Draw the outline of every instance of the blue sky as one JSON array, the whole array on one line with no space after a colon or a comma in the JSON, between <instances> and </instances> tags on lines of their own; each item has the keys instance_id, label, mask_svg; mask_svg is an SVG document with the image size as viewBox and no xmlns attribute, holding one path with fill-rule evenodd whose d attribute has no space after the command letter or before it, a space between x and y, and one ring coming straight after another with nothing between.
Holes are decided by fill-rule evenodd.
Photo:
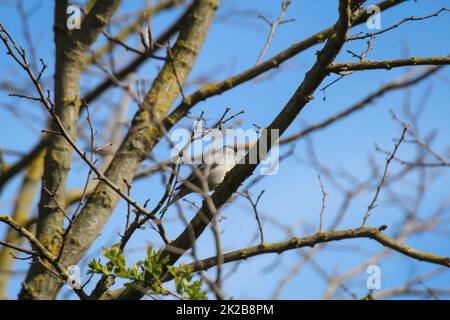
<instances>
[{"instance_id":1,"label":"blue sky","mask_svg":"<svg viewBox=\"0 0 450 320\"><path fill-rule=\"evenodd\" d=\"M223 0L190 79L206 74L217 81L253 66L265 42L269 27L255 16L260 12L274 21L280 10L280 0ZM388 94L364 110L311 136L321 163L332 171L344 168L363 181L371 172L367 160L371 154L379 166L383 165L384 155L374 152L374 142L390 151L401 130L389 113L390 108L401 114L406 93L397 91ZM228 106L235 112L245 109L241 118L243 128L268 125L289 99L314 61L314 53L321 47L315 46L290 60L271 73L269 79L261 78L241 85L236 89L198 104L192 111L196 115L205 109L207 118L218 118ZM297 237L316 231L321 204L321 193L317 178L317 171L300 161L308 151L304 141L297 145L294 156L283 162L277 175L267 177L253 189L256 196L261 190L267 190L260 203L261 214L269 216L286 225L302 222L292 230ZM448 36L450 28L450 14L445 12L438 17L404 25L375 39L368 58L374 60L403 58L409 56L431 57L448 55L450 51ZM401 75L408 69L401 68L388 71L368 71L356 73L341 80L326 91L326 101L319 91L294 122L287 134L295 132L306 123L314 123L329 116L361 99L384 83ZM253 258L241 264L225 284L225 292L237 298L269 298L277 283L300 258L299 252L291 251L278 256L270 255ZM270 57L296 42L332 24L337 18L337 1L325 0L315 1L293 0L285 17L297 20L279 27L266 56ZM435 127L438 133L433 148L445 152L450 137L449 70L443 69L440 73L409 91L413 107L418 107L424 95L431 91L418 128L425 134ZM46 116L41 106L8 97L6 91L1 91L0 104L12 106L16 112L29 114L26 126L7 108L0 108L0 146L5 149L28 150L40 137L39 130L44 129ZM26 4L36 51L49 65L46 84L51 88L53 65L53 1L29 0ZM235 204L224 209L222 214L225 218L221 223L225 252L257 243L254 237L257 226L248 203L240 199ZM330 274L336 271L344 272L366 260L367 255L352 250L352 246L363 246L370 253L381 252L382 246L368 240L351 240L330 244L315 260ZM432 271L436 266L411 260L397 253L392 253L387 262L382 264L382 287L386 289L401 284L412 268L416 272ZM325 284L312 267L306 267L283 289L280 299L320 298ZM405 17L428 15L447 5L447 0L409 1L382 14L382 28L393 25ZM420 209L423 219L448 196L450 183L448 171L443 171L430 189ZM118 241L117 232L122 230L126 206L121 202L89 254L92 259L100 247ZM384 201L382 192L378 206L368 224L375 226L387 223L390 227L386 233L391 234L402 217L397 209ZM25 43L20 17L11 0L1 3L0 20L20 43ZM445 235L425 236L408 238L407 243L417 248L449 256L449 240ZM369 192L357 198L339 228L359 226L373 193ZM159 187L160 176L138 181L133 188L133 197L142 202L149 197L157 200L163 190ZM121 98L121 91L115 88L91 105L94 121L101 122L107 114L108 106ZM143 258L145 245L159 239L148 229L139 233L130 244L129 261ZM325 217L325 226L331 222L342 200L338 190L324 176L323 183L329 194ZM24 86L28 80L24 75L16 76L18 69L1 49L0 69L5 78L16 78L17 85ZM181 7L174 12L160 14L152 20L153 33L158 34L183 11ZM17 178L10 183L0 199L2 213L9 211L21 180ZM70 177L69 188L83 185L86 173L82 163L74 156L73 172ZM206 257L215 253L211 230L207 230L198 243L199 256ZM159 62L151 61L138 70L137 76L151 81L157 73ZM267 241L282 241L288 236L267 222L263 224ZM365 43L346 45L336 61L356 61L345 50L363 51ZM351 289L360 296L367 293L364 271L352 284ZM405 195L415 193L414 175L410 180L396 186ZM122 5L122 13L142 7L144 0L131 0ZM82 94L99 80L89 74L82 77ZM171 151L163 143L154 150L158 159L167 159ZM450 281L449 271L427 284L441 287ZM14 276L8 293L14 297L20 287L22 276ZM412 155L412 147L405 146L399 153L402 159ZM175 237L182 225L170 224L169 235ZM25 270L28 262L16 263L17 270ZM368 32L363 24L350 32ZM129 115L130 120L137 106L131 105ZM326 84L336 78L330 76L322 84ZM196 89L195 85L185 89L188 93ZM401 165L394 163L392 170L397 171ZM7 156L6 161L14 161L17 157ZM125 53L118 49L116 59ZM92 68L93 73L101 74L100 70ZM61 296L65 297L68 290L62 290ZM131 39L129 44L137 44L136 39ZM190 121L183 121L180 125L189 125ZM105 42L103 36L96 46ZM280 264L274 264L274 259L280 259ZM341 297L349 298L344 292Z\"/></svg>"}]
</instances>

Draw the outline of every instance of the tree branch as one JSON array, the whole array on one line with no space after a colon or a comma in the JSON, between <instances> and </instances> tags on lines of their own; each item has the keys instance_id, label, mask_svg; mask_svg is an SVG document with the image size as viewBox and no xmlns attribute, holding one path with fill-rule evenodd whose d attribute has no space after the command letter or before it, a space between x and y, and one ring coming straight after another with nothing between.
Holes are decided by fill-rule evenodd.
<instances>
[{"instance_id":1,"label":"tree branch","mask_svg":"<svg viewBox=\"0 0 450 320\"><path fill-rule=\"evenodd\" d=\"M119 31L114 39L115 39L121 42L127 39L131 35L138 30L145 21L149 18L157 14L162 11L176 6L181 4L184 0L165 0L157 3L151 6L140 12L136 20ZM115 44L117 43L113 42L104 45L98 49L86 58L84 62L84 69L88 66L95 60L99 59L108 52L114 49Z\"/></svg>"},{"instance_id":2,"label":"tree branch","mask_svg":"<svg viewBox=\"0 0 450 320\"><path fill-rule=\"evenodd\" d=\"M326 40L333 33L333 27L329 27L303 40L292 45L287 49L279 53L270 59L231 77L219 82L214 83L203 87L197 90L185 98L170 114L165 120L166 129L168 130L187 114L191 108L198 103L214 96L219 95L257 77L262 74L278 67L284 62L304 51ZM367 11L363 10L362 12L358 13L352 22L353 27L365 22L370 15ZM376 5L383 11L403 2L405 0L391 0L389 1L382 1Z\"/></svg>"},{"instance_id":3,"label":"tree branch","mask_svg":"<svg viewBox=\"0 0 450 320\"><path fill-rule=\"evenodd\" d=\"M68 30L66 25L68 1L55 1L54 24L56 54L54 80L54 96L55 106L47 109L53 111L52 118L58 117L59 123L53 122L51 130L65 128L65 136L57 134L50 136L45 158L43 180L51 194L42 189L40 202L36 236L39 241L57 257L63 242L64 215L61 214L58 203L64 204L66 195L66 183L71 164L72 146L67 138L76 141L78 120L81 103L79 95L79 84L81 72L81 65L84 60L84 53L95 40L100 32L110 20L122 0L111 0L97 1L82 23L81 30ZM40 263L33 263L30 268L19 298L26 299L47 299L54 298L50 279L54 279ZM24 50L17 50L24 61L19 63L27 72L30 77L33 70L27 70L27 62ZM39 94L44 103L51 98L46 98L41 86ZM31 77L35 86L40 80L35 77ZM14 43L10 36L10 40Z\"/></svg>"},{"instance_id":4,"label":"tree branch","mask_svg":"<svg viewBox=\"0 0 450 320\"><path fill-rule=\"evenodd\" d=\"M131 181L139 166L152 148L151 140L154 135L159 134L159 128L153 121L164 114L179 94L180 90L178 83L173 71L173 64L176 68L179 80L184 83L191 70L205 39L220 0L197 0L193 5L178 39L171 51L173 55L171 61L167 61L154 82L152 87L142 103L142 107L135 116L131 127L105 173L105 177L121 189L125 188L124 181ZM101 181L97 185L93 193L90 197L74 222L70 231L67 235L67 241L62 254L62 262L67 265L76 263L82 257L99 234L113 210L119 199L115 191L111 189L108 185Z\"/></svg>"},{"instance_id":5,"label":"tree branch","mask_svg":"<svg viewBox=\"0 0 450 320\"><path fill-rule=\"evenodd\" d=\"M286 251L306 247L313 247L318 244L348 239L363 238L373 239L384 246L417 260L450 267L450 257L446 257L414 249L397 240L381 233L388 227L382 226L378 228L368 227L364 227L342 230L334 230L326 232L318 232L313 235L305 237L295 237L282 242L259 245L233 251L223 255L223 263L228 263L243 260L263 254L274 253L280 254ZM189 264L188 266L193 268L194 271L206 270L217 265L217 260L216 255L212 257ZM163 279L168 282L172 278L168 275Z\"/></svg>"},{"instance_id":6,"label":"tree branch","mask_svg":"<svg viewBox=\"0 0 450 320\"><path fill-rule=\"evenodd\" d=\"M423 58L413 57L411 58L394 60L374 61L367 60L353 63L338 63L331 65L328 69L329 72L336 73L351 71L371 70L378 69L384 69L389 70L393 68L408 66L431 65L450 65L450 57L441 57Z\"/></svg>"},{"instance_id":7,"label":"tree branch","mask_svg":"<svg viewBox=\"0 0 450 320\"><path fill-rule=\"evenodd\" d=\"M361 110L378 98L382 97L388 92L409 87L418 83L439 71L443 66L439 66L437 67L431 67L418 75L413 77L405 77L403 76L388 83L387 83L363 99L342 111L337 113L322 121L312 125L298 132L284 138L281 138L279 142L280 145L286 144L297 140L343 119L357 111Z\"/></svg>"},{"instance_id":8,"label":"tree branch","mask_svg":"<svg viewBox=\"0 0 450 320\"><path fill-rule=\"evenodd\" d=\"M49 262L56 270L61 277L65 280L70 279L70 276L66 269L60 264L56 256L51 253L34 235L25 228L8 216L0 215L0 221L8 225L13 229L18 232L27 239L31 244L34 249L38 252L38 256ZM78 289L74 288L74 290L77 294L81 300L88 299L88 296L84 293L83 289ZM44 267L49 268L49 265Z\"/></svg>"}]
</instances>

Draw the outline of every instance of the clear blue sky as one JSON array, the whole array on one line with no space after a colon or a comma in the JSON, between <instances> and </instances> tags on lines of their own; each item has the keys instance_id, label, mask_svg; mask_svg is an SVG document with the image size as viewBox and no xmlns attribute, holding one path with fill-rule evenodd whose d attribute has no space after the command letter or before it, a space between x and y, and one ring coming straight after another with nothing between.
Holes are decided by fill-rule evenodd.
<instances>
[{"instance_id":1,"label":"clear blue sky","mask_svg":"<svg viewBox=\"0 0 450 320\"><path fill-rule=\"evenodd\" d=\"M190 79L206 73L217 81L254 65L267 37L268 26L255 16L261 11L270 19L275 19L280 9L280 0L224 0ZM398 124L392 121L389 110L393 109L400 113L404 102L405 93L395 92L386 95L364 111L356 114L313 135L317 153L323 164L331 170L345 169L361 180L370 174L367 158L372 154L379 165L383 165L384 155L374 152L374 142L389 150L400 133ZM321 194L315 170L299 161L307 150L304 141L297 146L294 157L282 163L278 174L265 178L253 191L267 190L260 203L261 212L288 226L301 221L300 225L293 226L295 236L306 235L316 230L321 206ZM255 124L266 126L286 103L303 78L305 73L314 61L314 53L321 47L315 46L283 64L280 70L269 73L270 78L249 82L236 89L198 104L192 112L198 114L205 109L208 117L217 118L228 105L236 112L245 108L242 127L246 129ZM368 58L374 60L402 58L408 56L447 56L450 52L450 13L444 13L436 18L407 24L376 39ZM401 68L390 71L369 71L357 73L345 78L328 89L326 101L318 91L315 100L309 103L287 133L295 132L305 123L314 123L354 103L384 83L401 75L407 69ZM279 256L269 255L253 258L241 264L237 270L225 283L225 292L237 298L269 298L277 283L301 257L296 250ZM337 1L325 0L316 1L294 0L285 17L297 20L279 27L266 56L270 57L292 44L332 24L337 16ZM25 125L8 108L0 107L0 146L5 149L28 150L40 137L40 131L45 125L45 114L40 106L8 97L6 91L1 91L0 104L8 105L21 114L28 113ZM450 137L450 95L449 70L444 68L440 74L410 90L412 104L417 107L423 94L432 90L421 120L420 129L426 133L433 127L439 130L434 146L438 151L445 151ZM256 244L254 236L257 229L250 206L242 199L222 211L225 218L221 223L224 251ZM52 26L53 20L53 1L28 0L25 7L30 14L31 33L37 52L49 65L47 84L51 89L54 53ZM369 253L381 252L381 246L368 240L355 240L332 244L315 259L330 274L336 271L344 272L364 261L368 256L352 250L352 246L364 246ZM387 262L382 264L382 288L386 289L400 284L410 272L423 272L436 267L411 260L394 252ZM319 298L325 284L313 268L307 267L283 289L280 299ZM388 27L409 16L425 16L449 4L447 0L410 1L382 14L382 27ZM98 254L100 247L118 241L117 232L122 230L126 207L122 202L89 253L90 258ZM448 194L450 183L448 172L444 171L432 186L420 210L424 219ZM22 28L22 21L12 1L3 1L0 8L0 20L21 44L25 44ZM445 235L412 237L407 241L411 246L449 256L450 239ZM368 224L376 226L387 223L393 230L400 219L399 212L383 200L383 192L379 204ZM133 196L141 202L150 197L157 200L161 192L158 176L135 183ZM339 228L358 226L373 194L369 193L358 198ZM130 262L143 257L145 245L158 239L154 232L147 230L139 233L130 244ZM24 75L16 75L18 70L1 48L0 72L6 80L14 77L18 86L24 86L28 80ZM338 192L325 177L324 185L329 194L325 217L325 226L332 220L342 200ZM121 92L116 89L92 106L94 121L103 121L109 101L119 101ZM21 179L16 179L10 183L0 199L2 213L9 212ZM207 230L198 243L199 256L206 257L215 253L211 231ZM81 186L86 173L80 160L74 161L69 187ZM155 35L166 28L175 17L173 13L160 15L151 21ZM266 241L280 241L286 239L286 234L265 222ZM150 62L140 69L137 75L150 80L156 75L158 62ZM365 272L351 284L352 291L361 296L367 293L365 286ZM124 13L143 6L144 0L129 0L121 7ZM442 287L450 281L449 271L427 284ZM14 297L19 289L22 278L19 274L10 283L9 294ZM97 80L89 75L84 75L81 88L85 93ZM155 153L158 159L166 159L170 153L165 145L157 146ZM415 186L412 182L398 185L402 194L413 194ZM344 49L337 61L355 61ZM173 238L181 228L173 223L169 232ZM411 149L406 147L400 151L401 157L408 159ZM17 262L16 270L25 270L28 262ZM358 46L351 45L345 48L357 51L364 47L362 43ZM366 32L365 26L351 30ZM190 86L185 90L190 93L196 86ZM7 161L13 161L17 157L7 156ZM334 78L328 77L323 84L329 83ZM399 165L393 164L392 171L398 170ZM137 107L132 105L129 118ZM273 264L274 259L280 259L280 264ZM68 292L64 289L61 294L64 298ZM236 12L231 11L232 7L240 9ZM105 41L102 37L96 45ZM81 265L86 272L85 261ZM1 235L5 227L0 226ZM350 297L343 292L342 297Z\"/></svg>"}]
</instances>

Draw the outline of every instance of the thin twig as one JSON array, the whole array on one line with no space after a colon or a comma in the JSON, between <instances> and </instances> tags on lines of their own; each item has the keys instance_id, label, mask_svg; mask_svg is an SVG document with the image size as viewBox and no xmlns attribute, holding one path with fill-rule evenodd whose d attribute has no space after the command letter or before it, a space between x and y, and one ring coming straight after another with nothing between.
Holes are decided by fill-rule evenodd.
<instances>
[{"instance_id":1,"label":"thin twig","mask_svg":"<svg viewBox=\"0 0 450 320\"><path fill-rule=\"evenodd\" d=\"M367 221L370 216L372 210L376 207L376 203L381 190L384 184L386 179L387 179L389 166L391 162L394 158L397 151L399 147L403 141L405 137L405 135L408 130L408 126L404 126L402 133L398 141L395 145L393 150L390 156L386 161L386 163L384 169L383 175L378 185L374 196L364 216L362 225L363 227L365 226Z\"/></svg>"},{"instance_id":2,"label":"thin twig","mask_svg":"<svg viewBox=\"0 0 450 320\"><path fill-rule=\"evenodd\" d=\"M253 200L249 194L248 191L244 192L239 192L237 193L247 199L250 203L252 207L258 226L260 238L260 244L263 245L265 243L263 230L262 226L257 207L260 200L265 191L266 190L262 190L255 201L253 201Z\"/></svg>"},{"instance_id":3,"label":"thin twig","mask_svg":"<svg viewBox=\"0 0 450 320\"><path fill-rule=\"evenodd\" d=\"M321 179L320 175L318 175L318 178L322 194L322 206L320 214L320 219L319 232L322 232L323 230L323 217L326 205L327 195L327 194L324 189Z\"/></svg>"},{"instance_id":4,"label":"thin twig","mask_svg":"<svg viewBox=\"0 0 450 320\"><path fill-rule=\"evenodd\" d=\"M289 5L291 4L292 0L285 0L287 1L283 1L281 7L281 11L277 19L273 23L266 17L262 15L259 15L258 18L260 18L270 25L270 31L267 39L263 49L258 58L256 64L257 65L261 63L271 43L273 36L274 38L276 28L280 25L286 23L290 22L295 21L295 19L283 20L283 18L287 10Z\"/></svg>"}]
</instances>

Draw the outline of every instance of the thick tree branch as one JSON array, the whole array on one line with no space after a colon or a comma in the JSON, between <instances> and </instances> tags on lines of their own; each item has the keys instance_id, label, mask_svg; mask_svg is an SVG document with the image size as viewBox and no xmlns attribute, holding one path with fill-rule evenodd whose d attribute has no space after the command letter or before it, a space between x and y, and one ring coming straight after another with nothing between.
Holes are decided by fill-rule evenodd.
<instances>
[{"instance_id":1,"label":"thick tree branch","mask_svg":"<svg viewBox=\"0 0 450 320\"><path fill-rule=\"evenodd\" d=\"M329 66L328 71L333 73L337 73L351 71L371 70L378 69L384 69L389 70L393 68L408 66L431 65L450 65L450 57L438 57L426 58L412 57L412 58L393 60L375 61L365 60L360 62L350 63L337 63Z\"/></svg>"},{"instance_id":2,"label":"thick tree branch","mask_svg":"<svg viewBox=\"0 0 450 320\"><path fill-rule=\"evenodd\" d=\"M122 2L122 0L104 0L102 1L97 1L86 17L83 21L81 25L81 29L79 32L75 31L74 34L73 33L75 42L85 47L80 50L83 54L87 49L88 47L92 45L97 38L100 33L103 29L109 22L111 18L118 8Z\"/></svg>"},{"instance_id":3,"label":"thick tree branch","mask_svg":"<svg viewBox=\"0 0 450 320\"><path fill-rule=\"evenodd\" d=\"M79 84L81 72L80 66L84 59L84 53L95 40L101 31L109 21L120 4L122 0L111 0L97 1L82 23L81 30L68 30L66 25L68 1L55 1L54 24L56 55L54 85L55 105L54 112L67 132L67 138L57 133L50 136L45 158L43 180L49 193L42 187L36 233L37 238L53 255L58 256L63 242L64 215L61 214L59 203L64 203L66 195L66 183L71 164L72 146L66 138L76 141L79 112L81 101L79 95ZM33 263L30 268L20 294L20 299L47 299L54 298L54 282L46 280L54 279L41 264ZM52 131L59 131L58 125L53 121ZM21 55L26 66L25 52ZM40 92L41 100L44 93Z\"/></svg>"},{"instance_id":4,"label":"thick tree branch","mask_svg":"<svg viewBox=\"0 0 450 320\"><path fill-rule=\"evenodd\" d=\"M313 247L318 244L346 239L365 238L372 239L389 248L417 260L450 267L450 258L414 249L397 240L390 237L382 233L386 226L382 226L378 228L368 227L364 227L352 229L340 230L334 230L326 232L318 232L313 235L305 237L296 237L282 242L260 245L237 250L227 253L223 255L223 263L228 263L247 259L259 255L271 253L276 253L280 254L286 251L306 247ZM188 265L195 271L206 270L217 265L217 261L216 256L198 261ZM172 278L168 275L163 281L167 281Z\"/></svg>"}]
</instances>

